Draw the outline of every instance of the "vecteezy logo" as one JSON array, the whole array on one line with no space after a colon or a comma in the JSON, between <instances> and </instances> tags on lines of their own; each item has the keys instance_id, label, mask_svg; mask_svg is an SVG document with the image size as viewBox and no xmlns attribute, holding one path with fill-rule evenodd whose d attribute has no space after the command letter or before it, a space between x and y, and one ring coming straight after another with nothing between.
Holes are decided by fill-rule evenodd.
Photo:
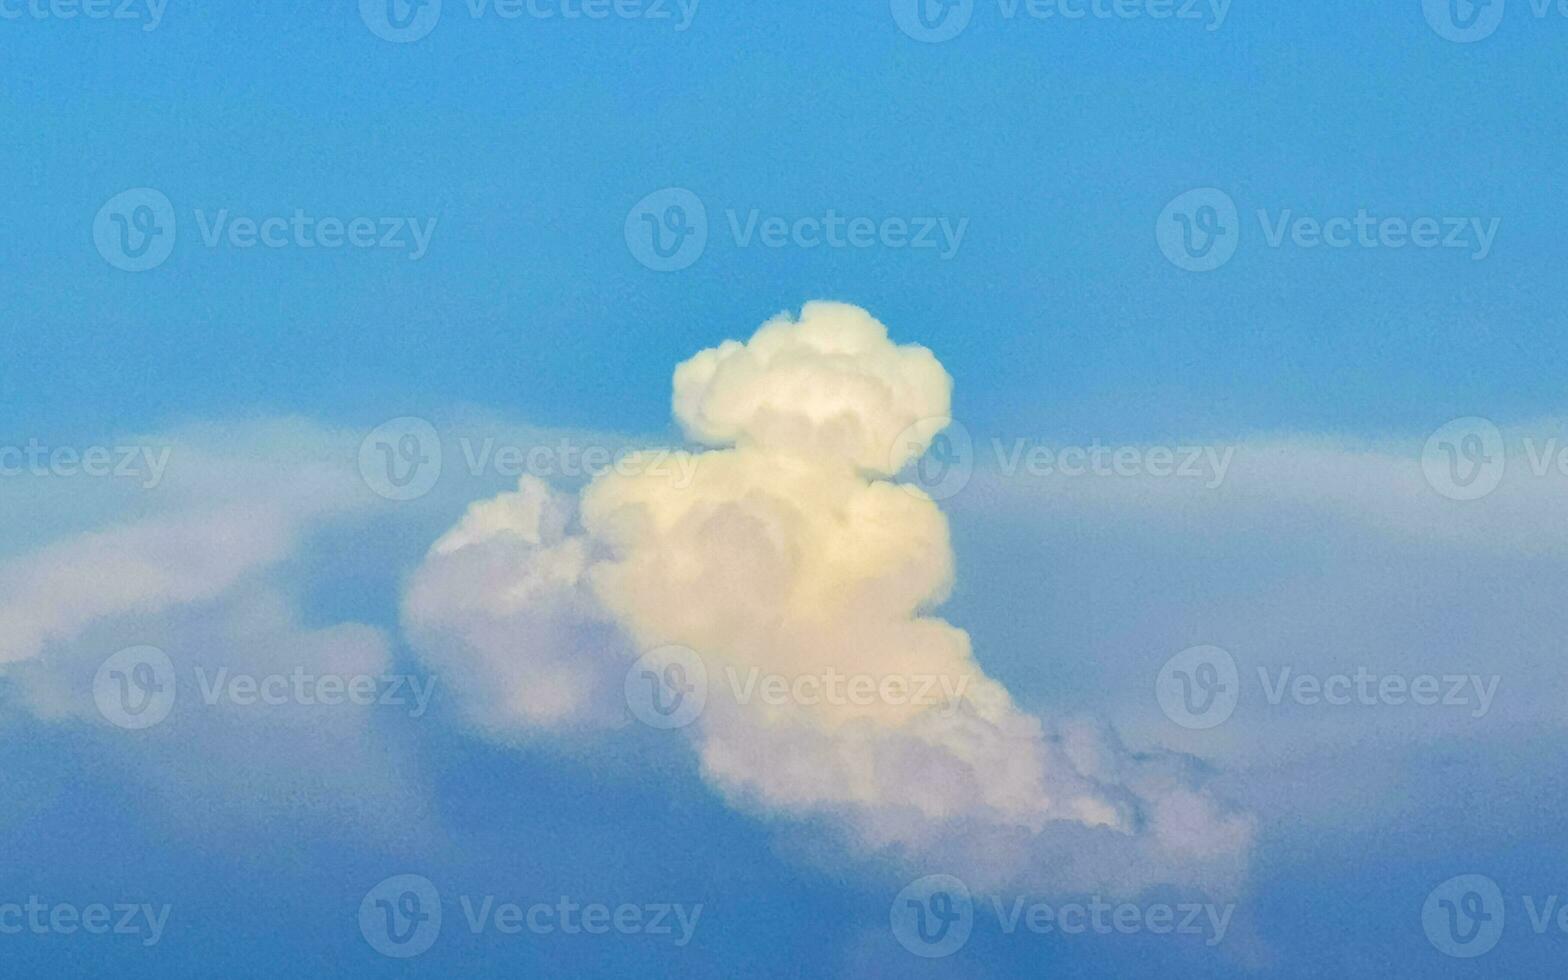
<instances>
[{"instance_id":1,"label":"vecteezy logo","mask_svg":"<svg viewBox=\"0 0 1568 980\"><path fill-rule=\"evenodd\" d=\"M974 468L974 452L972 439L964 425L949 418L941 417L920 420L903 430L895 440L890 456L890 469L900 471L912 460L908 481L901 484L913 492L916 488L935 501L947 500L962 490L972 477Z\"/></svg>"},{"instance_id":2,"label":"vecteezy logo","mask_svg":"<svg viewBox=\"0 0 1568 980\"><path fill-rule=\"evenodd\" d=\"M442 0L360 0L360 14L367 27L380 38L397 43L406 43L420 40L432 31L440 19Z\"/></svg>"},{"instance_id":3,"label":"vecteezy logo","mask_svg":"<svg viewBox=\"0 0 1568 980\"><path fill-rule=\"evenodd\" d=\"M633 717L651 727L664 730L682 728L692 723L702 712L706 704L708 684L706 665L694 650L680 645L667 645L648 652L638 659L627 672L624 683L626 702Z\"/></svg>"},{"instance_id":4,"label":"vecteezy logo","mask_svg":"<svg viewBox=\"0 0 1568 980\"><path fill-rule=\"evenodd\" d=\"M1473 43L1491 36L1501 24L1505 11L1505 0L1423 0L1424 13L1428 23L1437 34L1445 39L1459 43Z\"/></svg>"},{"instance_id":5,"label":"vecteezy logo","mask_svg":"<svg viewBox=\"0 0 1568 980\"><path fill-rule=\"evenodd\" d=\"M892 15L902 31L914 40L926 43L938 43L952 39L964 31L973 15L974 0L891 0Z\"/></svg>"},{"instance_id":6,"label":"vecteezy logo","mask_svg":"<svg viewBox=\"0 0 1568 980\"><path fill-rule=\"evenodd\" d=\"M410 958L422 954L434 944L440 933L442 922L442 910L439 892L429 879L412 873L387 878L368 892L362 901L359 912L359 922L362 935L372 948L386 956L396 958Z\"/></svg>"},{"instance_id":7,"label":"vecteezy logo","mask_svg":"<svg viewBox=\"0 0 1568 980\"><path fill-rule=\"evenodd\" d=\"M1195 646L1182 651L1168 660L1159 673L1156 683L1156 698L1168 718L1185 728L1199 730L1216 727L1226 721L1234 711L1239 700L1240 678L1235 660L1227 651L1215 646Z\"/></svg>"},{"instance_id":8,"label":"vecteezy logo","mask_svg":"<svg viewBox=\"0 0 1568 980\"><path fill-rule=\"evenodd\" d=\"M359 452L359 468L365 483L380 496L397 501L408 501L424 496L436 485L442 471L442 448L440 438L432 424L420 418L404 417L386 422L371 432L362 443Z\"/></svg>"},{"instance_id":9,"label":"vecteezy logo","mask_svg":"<svg viewBox=\"0 0 1568 980\"><path fill-rule=\"evenodd\" d=\"M973 927L973 901L967 886L959 879L950 875L939 874L925 876L909 884L898 893L890 910L890 923L894 936L907 951L924 958L939 958L952 955L967 943Z\"/></svg>"},{"instance_id":10,"label":"vecteezy logo","mask_svg":"<svg viewBox=\"0 0 1568 980\"><path fill-rule=\"evenodd\" d=\"M1426 480L1437 492L1452 500L1469 501L1487 496L1500 485L1506 470L1506 450L1502 433L1490 420L1477 417L1466 417L1449 422L1434 432L1428 439L1423 449L1421 463Z\"/></svg>"},{"instance_id":11,"label":"vecteezy logo","mask_svg":"<svg viewBox=\"0 0 1568 980\"><path fill-rule=\"evenodd\" d=\"M175 213L172 204L164 194L152 188L135 188L120 193L108 200L99 210L93 223L93 239L100 254L112 267L129 272L142 272L155 268L168 259L174 247L177 233Z\"/></svg>"},{"instance_id":12,"label":"vecteezy logo","mask_svg":"<svg viewBox=\"0 0 1568 980\"><path fill-rule=\"evenodd\" d=\"M1206 272L1215 270L1227 263L1235 253L1240 239L1240 224L1235 202L1228 194L1215 188L1200 188L1179 195L1164 208L1157 221L1156 236L1159 246L1169 261L1178 267L1191 272Z\"/></svg>"},{"instance_id":13,"label":"vecteezy logo","mask_svg":"<svg viewBox=\"0 0 1568 980\"><path fill-rule=\"evenodd\" d=\"M632 256L647 268L660 272L678 271L694 264L704 252L708 236L708 224L705 206L694 193L683 188L666 188L648 195L633 206L627 216L624 229L625 239Z\"/></svg>"},{"instance_id":14,"label":"vecteezy logo","mask_svg":"<svg viewBox=\"0 0 1568 980\"><path fill-rule=\"evenodd\" d=\"M1425 901L1422 911L1423 928L1432 945L1446 955L1459 958L1473 958L1483 955L1496 946L1504 931L1505 911L1502 893L1495 881L1483 875L1467 874L1452 878L1435 887Z\"/></svg>"},{"instance_id":15,"label":"vecteezy logo","mask_svg":"<svg viewBox=\"0 0 1568 980\"><path fill-rule=\"evenodd\" d=\"M171 659L161 650L147 645L122 650L107 658L97 671L93 684L94 699L100 712L106 720L122 728L133 730L145 729L160 723L169 715L176 697L176 678Z\"/></svg>"}]
</instances>

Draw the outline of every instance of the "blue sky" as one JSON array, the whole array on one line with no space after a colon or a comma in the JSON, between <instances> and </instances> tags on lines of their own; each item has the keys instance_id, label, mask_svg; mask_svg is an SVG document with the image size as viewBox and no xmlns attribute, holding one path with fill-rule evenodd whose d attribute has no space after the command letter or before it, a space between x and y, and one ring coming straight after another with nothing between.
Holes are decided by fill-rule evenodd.
<instances>
[{"instance_id":1,"label":"blue sky","mask_svg":"<svg viewBox=\"0 0 1568 980\"><path fill-rule=\"evenodd\" d=\"M376 5L337 0L300 10L130 3L131 19L67 17L43 0L0 2L0 164L7 204L0 226L0 446L170 450L166 479L5 471L0 485L0 799L0 928L6 902L169 903L160 941L61 933L0 935L0 957L16 975L671 976L1541 976L1560 963L1568 932L1531 929L1528 909L1567 891L1560 750L1567 471L1530 463L1563 428L1566 15L1510 0L1491 34L1459 44L1430 23L1469 4L1193 5L1197 19L1097 16L1072 21L976 0L960 34L933 44L910 36L883 0L824 6L698 4L694 16L578 18L502 14L447 0L429 34L402 44L376 34ZM1256 827L1238 867L1214 874L1141 861L1115 850L1067 882L1046 872L997 894L1062 904L1121 889L1117 902L1234 904L1234 926L1215 946L1189 936L1006 933L978 883L973 936L950 957L912 957L889 928L889 905L912 878L965 870L868 846L831 814L791 814L714 783L682 736L640 727L564 731L474 715L507 680L455 655L409 598L443 571L427 553L472 504L516 488L518 474L463 464L475 446L712 444L671 419L671 370L686 359L819 298L863 306L901 343L927 346L953 380L952 413L972 439L973 479L946 500L957 580L939 614L971 633L978 662L1026 713L1111 727L1131 768L1158 754ZM651 936L471 933L460 897L703 905L689 946ZM430 709L203 706L193 672L287 670L434 679ZM1485 716L1404 705L1270 704L1259 678L1288 665L1294 673L1499 678ZM94 707L95 672L111 652L141 644L167 648L182 688L167 724L124 732ZM1244 701L1214 730L1174 725L1150 692L1177 651L1211 643L1235 656ZM446 920L434 947L410 960L381 956L356 923L367 889L404 872L437 884ZM1473 873L1499 884L1509 921L1500 943L1476 960L1443 955L1423 931L1422 904L1441 882ZM367 432L404 416L431 420L446 467L430 492L399 502L363 476ZM144 187L167 198L177 230L169 256L144 272L119 269L94 236L115 196ZM1209 187L1235 207L1233 257L1194 273L1161 252L1162 208ZM628 239L640 201L673 187L706 209L706 246L687 268L659 272ZM742 234L756 218L923 223L951 247L811 247ZM1497 491L1469 501L1442 480L1440 426L1474 416L1494 423L1509 460ZM242 246L212 222L296 215L393 231L393 247ZM1361 214L1453 230L1456 247L1314 246L1310 227ZM1134 447L1135 475L1031 473L1005 461L1016 447ZM1151 447L1234 452L1214 481L1160 478ZM584 474L553 472L544 480L573 502Z\"/></svg>"}]
</instances>

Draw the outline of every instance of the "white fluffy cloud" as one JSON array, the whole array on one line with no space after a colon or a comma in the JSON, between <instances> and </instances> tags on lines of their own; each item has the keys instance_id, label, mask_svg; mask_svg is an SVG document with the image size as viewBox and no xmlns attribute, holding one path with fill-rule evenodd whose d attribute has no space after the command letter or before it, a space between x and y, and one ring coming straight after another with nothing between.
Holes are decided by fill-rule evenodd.
<instances>
[{"instance_id":1,"label":"white fluffy cloud","mask_svg":"<svg viewBox=\"0 0 1568 980\"><path fill-rule=\"evenodd\" d=\"M674 378L673 413L691 438L706 445L756 447L773 456L802 456L820 465L839 458L870 472L888 476L919 455L948 415L952 380L931 352L922 346L891 344L886 327L861 308L839 303L814 302L806 304L797 320L783 314L766 323L744 344L732 340L704 351L678 366ZM918 423L908 440L899 437Z\"/></svg>"},{"instance_id":2,"label":"white fluffy cloud","mask_svg":"<svg viewBox=\"0 0 1568 980\"><path fill-rule=\"evenodd\" d=\"M471 721L501 736L522 726L608 725L620 717L613 704L614 668L625 642L583 580L589 565L589 541L564 533L572 502L534 477L523 477L518 491L472 505L459 524L437 541L408 588L404 601L404 621L413 642L458 697L459 707Z\"/></svg>"},{"instance_id":3,"label":"white fluffy cloud","mask_svg":"<svg viewBox=\"0 0 1568 980\"><path fill-rule=\"evenodd\" d=\"M583 492L572 529L571 501L526 478L517 493L478 505L432 549L405 602L405 618L426 655L445 673L465 672L476 721L497 732L615 722L623 712L620 681L639 652L675 643L699 652L708 675L706 708L688 731L708 780L737 804L802 819L829 818L864 852L902 854L916 864L943 861L981 887L1007 883L1134 890L1156 882L1211 881L1238 871L1251 844L1252 823L1203 792L1176 758L1132 756L1107 731L1090 726L1055 728L1024 712L975 659L966 632L931 614L953 585L953 558L946 519L931 498L885 479L924 451L948 415L951 380L927 349L894 344L868 312L841 304L811 303L797 319L770 320L747 343L725 342L676 368L674 410L689 436L720 448L698 454L690 483L672 481L664 469L632 466L603 474ZM802 678L861 677L963 695L921 704L904 697L758 699L746 680L769 674L793 685Z\"/></svg>"}]
</instances>

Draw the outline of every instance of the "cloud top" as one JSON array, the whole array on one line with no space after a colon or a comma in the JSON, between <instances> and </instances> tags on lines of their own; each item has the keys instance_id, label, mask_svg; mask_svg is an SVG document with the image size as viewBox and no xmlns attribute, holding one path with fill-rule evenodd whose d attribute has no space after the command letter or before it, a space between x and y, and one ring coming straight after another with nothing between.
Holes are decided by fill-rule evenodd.
<instances>
[{"instance_id":1,"label":"cloud top","mask_svg":"<svg viewBox=\"0 0 1568 980\"><path fill-rule=\"evenodd\" d=\"M674 379L673 413L690 439L711 446L755 447L770 453L846 461L869 473L891 475L922 454L950 411L952 380L929 349L916 345L897 345L889 339L887 328L863 309L848 304L820 301L806 304L797 320L784 313L765 323L748 342L729 341L701 352L677 367Z\"/></svg>"}]
</instances>

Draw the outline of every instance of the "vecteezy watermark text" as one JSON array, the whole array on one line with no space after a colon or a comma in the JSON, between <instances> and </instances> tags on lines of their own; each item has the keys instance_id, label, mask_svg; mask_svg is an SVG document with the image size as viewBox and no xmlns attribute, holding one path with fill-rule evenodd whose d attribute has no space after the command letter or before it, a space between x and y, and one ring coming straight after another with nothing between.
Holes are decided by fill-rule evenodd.
<instances>
[{"instance_id":1,"label":"vecteezy watermark text","mask_svg":"<svg viewBox=\"0 0 1568 980\"><path fill-rule=\"evenodd\" d=\"M1508 444L1501 429L1489 419L1473 416L1453 420L1441 426L1430 435L1423 447L1420 463L1425 480L1438 493L1452 500L1469 501L1485 498L1499 488L1510 473ZM1514 478L1522 479L1526 473L1536 479L1568 479L1568 447L1557 436L1538 438L1532 435L1524 437L1515 444L1522 447L1526 470L1513 469Z\"/></svg>"},{"instance_id":2,"label":"vecteezy watermark text","mask_svg":"<svg viewBox=\"0 0 1568 980\"><path fill-rule=\"evenodd\" d=\"M693 484L702 456L668 449L608 445L571 437L560 437L553 442L524 444L487 437L479 439L463 436L456 443L468 475L476 479L493 476L514 480L527 474L543 479L592 479L610 471L626 477L640 476L667 481L677 489L686 489ZM362 440L358 458L361 477L375 493L390 500L407 501L422 497L435 488L445 467L445 442L432 423L418 417L401 417L379 425Z\"/></svg>"},{"instance_id":3,"label":"vecteezy watermark text","mask_svg":"<svg viewBox=\"0 0 1568 980\"><path fill-rule=\"evenodd\" d=\"M503 936L642 936L683 948L691 942L704 909L702 902L693 904L662 902L632 903L582 902L568 896L558 896L551 901L498 901L495 895L470 896L457 896L464 923L472 935L491 933ZM420 875L404 874L391 877L372 887L361 902L359 920L361 934L373 949L392 958L409 958L427 951L438 940L444 920L441 894L432 881Z\"/></svg>"},{"instance_id":4,"label":"vecteezy watermark text","mask_svg":"<svg viewBox=\"0 0 1568 980\"><path fill-rule=\"evenodd\" d=\"M1484 40L1496 32L1504 21L1507 7L1506 0L1423 0L1423 11L1429 25L1436 34L1447 40L1463 44L1473 43ZM1568 0L1529 0L1528 7L1531 16L1538 22L1553 16L1568 19Z\"/></svg>"},{"instance_id":5,"label":"vecteezy watermark text","mask_svg":"<svg viewBox=\"0 0 1568 980\"><path fill-rule=\"evenodd\" d=\"M347 704L361 706L411 706L410 717L419 718L426 713L436 685L436 678L393 674L315 674L298 665L288 674L276 673L261 675L242 673L231 674L226 667L209 674L205 668L197 665L195 673L203 702L211 707L222 701L241 707L294 705L330 707Z\"/></svg>"},{"instance_id":6,"label":"vecteezy watermark text","mask_svg":"<svg viewBox=\"0 0 1568 980\"><path fill-rule=\"evenodd\" d=\"M1217 946L1226 936L1235 908L1235 904L1189 903L1113 903L1096 896L1087 900L1054 903L1025 896L1008 899L993 895L989 901L1001 932L1009 937L1024 931L1033 935L1098 936L1149 934L1202 937L1207 946ZM934 959L953 955L966 944L974 929L976 917L975 901L965 883L950 874L927 875L910 883L895 897L888 916L894 937L908 951L923 958Z\"/></svg>"},{"instance_id":7,"label":"vecteezy watermark text","mask_svg":"<svg viewBox=\"0 0 1568 980\"><path fill-rule=\"evenodd\" d=\"M427 254L440 216L349 216L319 215L298 207L286 214L254 215L233 213L230 208L194 209L193 216L200 243L207 249L229 249L374 250L403 253L410 261L418 261ZM128 272L146 272L163 264L172 254L177 241L179 221L173 203L162 192L146 187L124 191L108 200L93 219L93 240L102 258L113 267Z\"/></svg>"},{"instance_id":8,"label":"vecteezy watermark text","mask_svg":"<svg viewBox=\"0 0 1568 980\"><path fill-rule=\"evenodd\" d=\"M94 20L139 23L143 32L154 31L161 25L169 0L0 0L0 20L12 21L29 20L37 22L46 21Z\"/></svg>"},{"instance_id":9,"label":"vecteezy watermark text","mask_svg":"<svg viewBox=\"0 0 1568 980\"><path fill-rule=\"evenodd\" d=\"M1219 31L1227 19L1232 0L996 0L997 14L1003 22L1010 23L1020 18L1043 23L1121 22L1147 20L1152 21L1175 21L1202 24L1208 32ZM938 43L954 39L966 29L980 4L978 0L891 0L892 15L901 30L915 40L926 43Z\"/></svg>"},{"instance_id":10,"label":"vecteezy watermark text","mask_svg":"<svg viewBox=\"0 0 1568 980\"><path fill-rule=\"evenodd\" d=\"M675 32L686 32L695 18L700 0L462 0L468 16L475 21L492 17L504 21L534 20L566 22L620 20L672 25ZM359 0L362 21L377 37L397 43L409 43L422 39L435 29L442 15L443 0Z\"/></svg>"},{"instance_id":11,"label":"vecteezy watermark text","mask_svg":"<svg viewBox=\"0 0 1568 980\"><path fill-rule=\"evenodd\" d=\"M725 208L725 225L735 247L866 250L876 248L897 251L932 252L945 261L956 255L967 231L969 219L934 215L846 215L831 207L818 214L769 214L754 206L746 209ZM630 253L640 263L653 271L672 272L691 267L701 256L709 243L709 222L706 204L689 189L665 188L648 195L631 207L624 224L624 237Z\"/></svg>"},{"instance_id":12,"label":"vecteezy watermark text","mask_svg":"<svg viewBox=\"0 0 1568 980\"><path fill-rule=\"evenodd\" d=\"M198 664L194 669L194 678L204 704L211 707L224 702L238 707L276 707L286 705L334 707L342 705L408 707L413 719L425 715L435 691L436 678L389 673L375 674L314 673L298 665L290 673L232 673L227 667L210 671ZM124 649L107 658L100 666L93 680L93 698L102 716L112 724L132 731L150 728L167 718L175 703L179 688L176 670L169 655L156 647L139 646Z\"/></svg>"},{"instance_id":13,"label":"vecteezy watermark text","mask_svg":"<svg viewBox=\"0 0 1568 980\"><path fill-rule=\"evenodd\" d=\"M1266 704L1277 707L1287 703L1303 707L1386 707L1459 708L1476 720L1488 715L1500 685L1500 675L1377 672L1365 666L1325 674L1301 671L1289 665L1277 667L1258 666L1255 673ZM1182 727L1197 730L1216 727L1230 718L1242 697L1242 675L1232 654L1216 646L1195 646L1174 655L1162 667L1156 680L1156 698L1166 716Z\"/></svg>"},{"instance_id":14,"label":"vecteezy watermark text","mask_svg":"<svg viewBox=\"0 0 1568 980\"><path fill-rule=\"evenodd\" d=\"M588 444L564 437L551 444L520 445L499 443L491 436L477 442L465 437L458 441L470 474L476 477L489 473L511 478L529 475L545 478L590 479L611 471L623 476L645 475L668 480L675 489L686 489L692 485L700 460L697 454L675 452L668 449L646 449Z\"/></svg>"},{"instance_id":15,"label":"vecteezy watermark text","mask_svg":"<svg viewBox=\"0 0 1568 980\"><path fill-rule=\"evenodd\" d=\"M143 489L155 489L161 482L172 454L170 446L156 448L145 445L93 446L84 447L47 446L35 438L29 440L25 446L0 446L0 478L21 477L77 477L127 479L139 480Z\"/></svg>"},{"instance_id":16,"label":"vecteezy watermark text","mask_svg":"<svg viewBox=\"0 0 1568 980\"><path fill-rule=\"evenodd\" d=\"M1236 446L1200 445L1111 445L1096 439L1085 445L1055 445L1031 438L991 439L989 445L995 472L1004 479L1161 478L1202 481L1203 489L1215 490L1224 483L1236 452ZM974 440L964 425L950 419L927 419L909 426L896 438L888 456L891 467L915 457L903 467L908 479L904 485L936 500L951 498L967 486L978 466Z\"/></svg>"},{"instance_id":17,"label":"vecteezy watermark text","mask_svg":"<svg viewBox=\"0 0 1568 980\"><path fill-rule=\"evenodd\" d=\"M439 217L317 217L298 207L288 216L234 216L226 207L211 213L198 208L194 214L203 244L210 249L226 246L237 249L266 248L336 249L340 248L377 249L406 252L410 260L417 261L426 255Z\"/></svg>"},{"instance_id":18,"label":"vecteezy watermark text","mask_svg":"<svg viewBox=\"0 0 1568 980\"><path fill-rule=\"evenodd\" d=\"M106 935L139 937L142 946L155 946L162 938L172 907L167 903L157 906L147 903L91 903L84 905L49 902L33 894L24 902L0 902L0 936L31 935Z\"/></svg>"},{"instance_id":19,"label":"vecteezy watermark text","mask_svg":"<svg viewBox=\"0 0 1568 980\"><path fill-rule=\"evenodd\" d=\"M1502 221L1497 217L1420 215L1416 216L1380 215L1363 206L1351 214L1321 216L1298 213L1294 208L1258 209L1254 212L1266 246L1278 250L1288 246L1306 250L1445 250L1467 252L1473 261L1482 261L1491 255ZM1242 222L1235 200L1224 191L1210 187L1185 192L1169 202L1156 220L1156 241L1169 262L1187 271L1210 272L1226 264L1235 255L1242 238Z\"/></svg>"},{"instance_id":20,"label":"vecteezy watermark text","mask_svg":"<svg viewBox=\"0 0 1568 980\"><path fill-rule=\"evenodd\" d=\"M690 943L703 910L703 904L663 903L622 903L614 905L598 902L581 903L562 895L552 903L537 902L526 905L510 901L496 902L495 896L485 895L477 902L465 894L458 899L470 931L476 935L491 929L502 935L518 935L526 932L533 935L604 935L609 934L666 937L676 947L683 948Z\"/></svg>"},{"instance_id":21,"label":"vecteezy watermark text","mask_svg":"<svg viewBox=\"0 0 1568 980\"><path fill-rule=\"evenodd\" d=\"M732 665L726 665L724 673L737 704L759 703L775 707L790 705L806 706L867 707L879 705L933 708L948 712L957 711L972 679L967 675L842 673L830 667L822 671L788 675L764 672L754 666L743 672Z\"/></svg>"},{"instance_id":22,"label":"vecteezy watermark text","mask_svg":"<svg viewBox=\"0 0 1568 980\"><path fill-rule=\"evenodd\" d=\"M720 672L726 682L730 698L738 705L760 704L772 707L871 707L917 708L953 714L961 709L973 678L962 674L842 672L830 666L822 670L783 674L726 663ZM629 715L650 727L664 730L687 727L701 715L710 697L710 671L705 659L690 647L672 643L649 651L630 666L624 680L624 692Z\"/></svg>"},{"instance_id":23,"label":"vecteezy watermark text","mask_svg":"<svg viewBox=\"0 0 1568 980\"><path fill-rule=\"evenodd\" d=\"M1053 447L1018 438L1006 447L1000 439L992 439L992 445L1000 473L1008 478L1019 474L1039 478L1058 476L1073 478L1089 476L1129 478L1143 476L1162 478L1203 479L1205 489L1216 489L1223 483L1235 453L1235 447L1197 446L1105 446L1096 441L1088 446Z\"/></svg>"},{"instance_id":24,"label":"vecteezy watermark text","mask_svg":"<svg viewBox=\"0 0 1568 980\"><path fill-rule=\"evenodd\" d=\"M1446 956L1464 959L1480 957L1490 952L1503 939L1509 919L1518 922L1517 913L1510 918L1507 899L1497 881L1485 875L1472 873L1453 877L1433 888L1426 897L1421 910L1422 926L1431 944ZM1560 937L1568 934L1568 905L1559 893L1542 895L1525 894L1518 896L1529 930L1537 936L1555 933Z\"/></svg>"}]
</instances>

